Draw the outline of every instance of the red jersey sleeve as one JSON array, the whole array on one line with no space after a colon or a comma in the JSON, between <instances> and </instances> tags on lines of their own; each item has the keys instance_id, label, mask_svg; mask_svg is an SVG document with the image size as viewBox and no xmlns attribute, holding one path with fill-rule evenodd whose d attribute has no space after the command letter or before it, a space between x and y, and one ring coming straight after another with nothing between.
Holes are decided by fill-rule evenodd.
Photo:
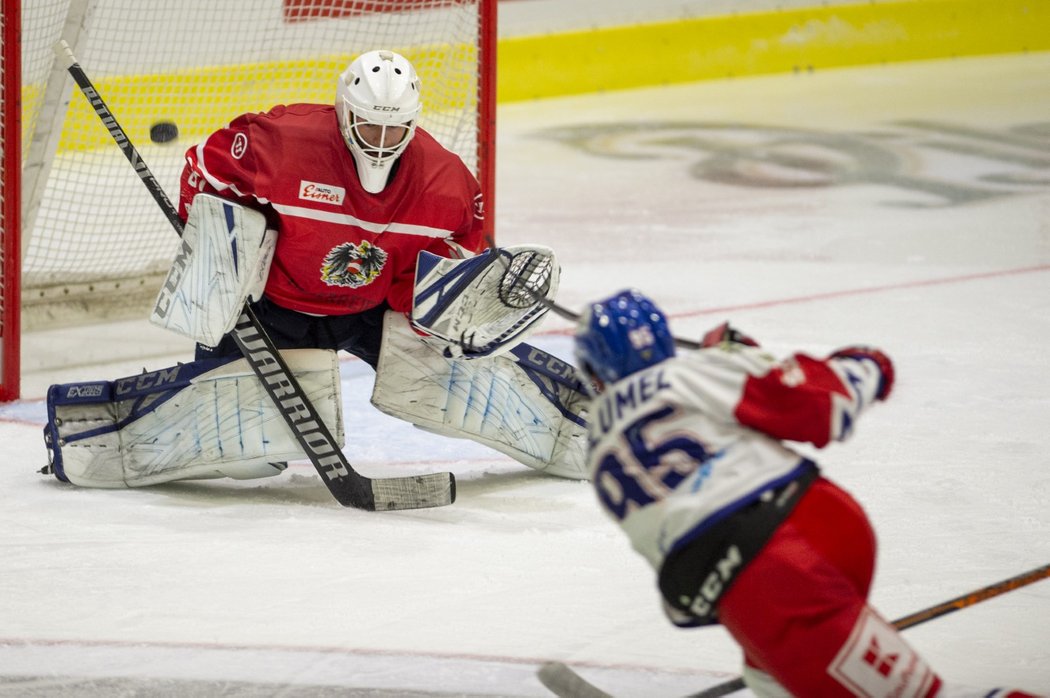
<instances>
[{"instance_id":1,"label":"red jersey sleeve","mask_svg":"<svg viewBox=\"0 0 1050 698\"><path fill-rule=\"evenodd\" d=\"M751 375L745 381L741 398L733 412L739 423L779 439L811 443L818 447L826 446L832 440L845 440L851 434L856 419L875 399L881 376L874 362L837 357L820 360L801 354L796 354L761 376Z\"/></svg>"},{"instance_id":2,"label":"red jersey sleeve","mask_svg":"<svg viewBox=\"0 0 1050 698\"><path fill-rule=\"evenodd\" d=\"M258 175L259 165L256 161L255 150L247 147L248 139L258 140L264 135L252 129L252 113L237 118L226 127L213 133L204 141L190 148L185 155L186 162L180 180L179 214L185 222L193 198L199 193L209 193L257 208L260 204L253 198L255 193L253 183Z\"/></svg>"}]
</instances>

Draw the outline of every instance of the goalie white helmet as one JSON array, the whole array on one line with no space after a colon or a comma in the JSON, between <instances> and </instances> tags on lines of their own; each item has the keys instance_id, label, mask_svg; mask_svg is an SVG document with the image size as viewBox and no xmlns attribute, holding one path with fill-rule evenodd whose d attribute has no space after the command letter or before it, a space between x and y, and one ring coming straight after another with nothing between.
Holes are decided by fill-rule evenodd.
<instances>
[{"instance_id":1,"label":"goalie white helmet","mask_svg":"<svg viewBox=\"0 0 1050 698\"><path fill-rule=\"evenodd\" d=\"M421 108L419 79L411 63L401 55L387 50L366 52L355 59L339 77L336 101L336 112L342 136L354 159L359 178L364 189L371 193L381 192L387 185L393 166L413 136Z\"/></svg>"}]
</instances>

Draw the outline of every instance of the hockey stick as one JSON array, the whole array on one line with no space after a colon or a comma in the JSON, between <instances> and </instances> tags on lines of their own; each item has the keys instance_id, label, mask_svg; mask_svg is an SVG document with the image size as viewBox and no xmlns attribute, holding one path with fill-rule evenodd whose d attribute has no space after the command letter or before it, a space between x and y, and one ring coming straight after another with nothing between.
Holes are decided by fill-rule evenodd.
<instances>
[{"instance_id":1,"label":"hockey stick","mask_svg":"<svg viewBox=\"0 0 1050 698\"><path fill-rule=\"evenodd\" d=\"M565 307L546 297L545 274L549 275L549 271L545 271L537 254L537 260L520 260L521 255L515 255L514 264L508 263L503 257L498 258L507 265L500 286L500 298L503 303L514 308L523 308L536 303L540 303L561 317L574 323L579 321L581 314ZM699 349L703 347L700 342L674 337L675 346L687 349ZM490 247L495 245L490 239Z\"/></svg>"},{"instance_id":2,"label":"hockey stick","mask_svg":"<svg viewBox=\"0 0 1050 698\"><path fill-rule=\"evenodd\" d=\"M371 479L356 472L257 319L250 306L246 304L231 334L246 359L330 492L341 505L366 510L395 510L433 507L451 504L455 499L455 480L452 473L444 472L417 476ZM184 225L177 211L76 59L66 41L60 41L53 46L57 56L66 62L68 71L175 230L181 237Z\"/></svg>"},{"instance_id":3,"label":"hockey stick","mask_svg":"<svg viewBox=\"0 0 1050 698\"><path fill-rule=\"evenodd\" d=\"M538 299L545 305L561 317L574 322L579 322L580 314L546 299ZM672 337L676 346L680 348L695 350L703 348L703 345L699 342L678 337Z\"/></svg>"},{"instance_id":4,"label":"hockey stick","mask_svg":"<svg viewBox=\"0 0 1050 698\"><path fill-rule=\"evenodd\" d=\"M543 664L537 672L537 676L541 683L559 698L612 698L612 696L586 680L565 663L557 661L551 661Z\"/></svg>"},{"instance_id":5,"label":"hockey stick","mask_svg":"<svg viewBox=\"0 0 1050 698\"><path fill-rule=\"evenodd\" d=\"M1050 577L1050 563L1007 579L994 583L895 620L892 624L897 630L904 630L1028 585ZM589 683L568 666L560 662L548 662L538 670L537 676L546 687L561 698L610 698L608 694ZM739 677L690 695L685 698L718 698L746 688L743 678Z\"/></svg>"}]
</instances>

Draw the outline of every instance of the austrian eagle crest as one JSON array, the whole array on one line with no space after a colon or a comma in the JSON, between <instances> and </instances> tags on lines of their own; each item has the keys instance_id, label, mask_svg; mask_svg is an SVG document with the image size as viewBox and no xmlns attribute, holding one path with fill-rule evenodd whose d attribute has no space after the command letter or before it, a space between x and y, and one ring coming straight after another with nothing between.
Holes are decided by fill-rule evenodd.
<instances>
[{"instance_id":1,"label":"austrian eagle crest","mask_svg":"<svg viewBox=\"0 0 1050 698\"><path fill-rule=\"evenodd\" d=\"M363 241L359 244L344 243L330 250L324 258L321 269L322 280L328 285L355 288L369 284L377 278L382 271L388 257L387 252L367 241Z\"/></svg>"}]
</instances>

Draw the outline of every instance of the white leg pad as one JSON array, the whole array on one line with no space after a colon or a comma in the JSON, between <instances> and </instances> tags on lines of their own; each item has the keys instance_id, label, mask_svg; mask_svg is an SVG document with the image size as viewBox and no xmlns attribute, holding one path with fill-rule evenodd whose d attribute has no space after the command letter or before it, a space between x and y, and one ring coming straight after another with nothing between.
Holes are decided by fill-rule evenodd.
<instances>
[{"instance_id":1,"label":"white leg pad","mask_svg":"<svg viewBox=\"0 0 1050 698\"><path fill-rule=\"evenodd\" d=\"M430 431L449 436L467 438L493 448L530 467L554 475L576 479L586 479L586 396L572 385L572 379L555 380L551 375L572 373L572 367L538 350L522 344L523 352L465 360L446 357L441 350L418 337L402 314L390 312L385 317L382 349L371 401L380 410ZM561 365L552 371L539 371L538 361L529 366L528 355Z\"/></svg>"},{"instance_id":2,"label":"white leg pad","mask_svg":"<svg viewBox=\"0 0 1050 698\"><path fill-rule=\"evenodd\" d=\"M306 458L294 435L244 359L232 358L197 361L114 381L53 385L48 391L48 423L44 433L55 476L79 486L112 488L145 486L177 480L229 477L244 479L275 475L283 470L282 461ZM335 352L309 349L285 351L281 353L338 443L343 443L339 368Z\"/></svg>"}]
</instances>

